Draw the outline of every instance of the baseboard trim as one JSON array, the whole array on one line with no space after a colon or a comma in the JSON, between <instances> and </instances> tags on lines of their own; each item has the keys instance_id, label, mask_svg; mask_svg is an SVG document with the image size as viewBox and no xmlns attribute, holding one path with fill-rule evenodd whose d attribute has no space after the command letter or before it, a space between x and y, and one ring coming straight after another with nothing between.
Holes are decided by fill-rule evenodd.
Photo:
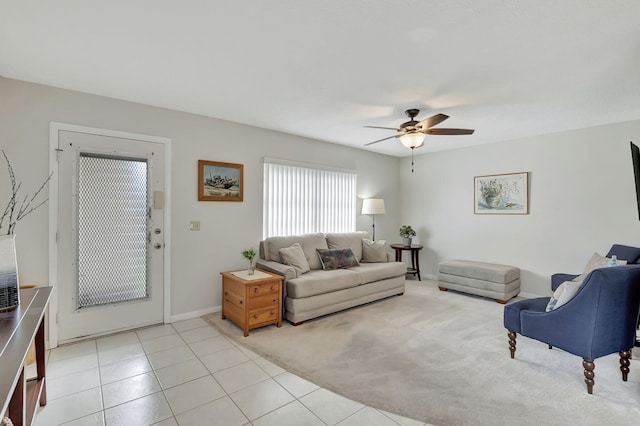
<instances>
[{"instance_id":1,"label":"baseboard trim","mask_svg":"<svg viewBox=\"0 0 640 426\"><path fill-rule=\"evenodd\" d=\"M195 311L188 312L175 315L172 315L170 321L171 323L179 321L187 320L200 317L204 315L212 313L221 311L221 305L218 305L211 308L203 309Z\"/></svg>"}]
</instances>

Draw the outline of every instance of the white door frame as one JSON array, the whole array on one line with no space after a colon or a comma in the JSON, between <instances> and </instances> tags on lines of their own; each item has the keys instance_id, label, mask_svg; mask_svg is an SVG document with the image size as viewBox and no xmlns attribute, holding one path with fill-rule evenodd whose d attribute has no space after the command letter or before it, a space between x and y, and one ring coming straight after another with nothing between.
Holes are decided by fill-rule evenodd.
<instances>
[{"instance_id":1,"label":"white door frame","mask_svg":"<svg viewBox=\"0 0 640 426\"><path fill-rule=\"evenodd\" d=\"M58 178L58 163L59 135L61 131L65 131L103 136L123 138L165 144L165 158L164 167L165 171L164 188L164 236L163 287L164 291L163 320L165 324L170 322L171 318L171 284L170 280L171 248L171 139L162 137L112 130L55 122L50 122L49 143L49 167L54 173L53 181L49 186L49 285L54 287L49 307L48 338L49 348L54 348L58 346L58 331L57 327L58 305L57 293L58 285L58 253L57 240L59 183Z\"/></svg>"}]
</instances>

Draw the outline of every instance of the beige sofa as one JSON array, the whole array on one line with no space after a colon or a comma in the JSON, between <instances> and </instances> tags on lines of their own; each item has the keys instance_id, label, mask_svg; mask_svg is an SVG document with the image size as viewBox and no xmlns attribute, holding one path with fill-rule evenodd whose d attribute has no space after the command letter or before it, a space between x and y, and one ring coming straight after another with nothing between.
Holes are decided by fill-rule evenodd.
<instances>
[{"instance_id":1,"label":"beige sofa","mask_svg":"<svg viewBox=\"0 0 640 426\"><path fill-rule=\"evenodd\" d=\"M406 264L393 261L391 253L384 253L376 259L385 261L370 263L363 256L363 238L369 239L368 232L347 233L324 234L320 233L281 237L272 237L260 242L259 258L255 264L258 268L282 275L284 279L283 292L283 306L285 318L295 325L299 324L307 320L391 296L404 294L405 288ZM336 249L350 247L360 266L331 270L324 270L317 249ZM290 248L295 243L299 243L309 265L310 271L305 273L298 272L291 266L284 263L282 259L280 249ZM364 250L371 254L369 245Z\"/></svg>"}]
</instances>

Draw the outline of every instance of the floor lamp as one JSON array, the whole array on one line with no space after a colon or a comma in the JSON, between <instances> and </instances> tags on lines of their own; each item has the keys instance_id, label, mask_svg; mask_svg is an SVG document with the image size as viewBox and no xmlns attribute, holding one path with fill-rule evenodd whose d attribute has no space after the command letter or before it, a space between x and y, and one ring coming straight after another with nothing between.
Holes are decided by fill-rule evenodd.
<instances>
[{"instance_id":1,"label":"floor lamp","mask_svg":"<svg viewBox=\"0 0 640 426\"><path fill-rule=\"evenodd\" d=\"M371 215L372 219L372 238L375 242L375 214L386 214L385 208L384 199L364 199L362 207L362 214L367 214Z\"/></svg>"}]
</instances>

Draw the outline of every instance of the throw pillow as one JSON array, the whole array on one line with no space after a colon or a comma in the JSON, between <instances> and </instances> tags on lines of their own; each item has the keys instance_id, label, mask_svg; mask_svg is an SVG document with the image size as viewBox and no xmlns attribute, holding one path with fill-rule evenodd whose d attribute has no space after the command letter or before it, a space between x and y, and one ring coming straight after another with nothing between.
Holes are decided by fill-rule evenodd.
<instances>
[{"instance_id":1,"label":"throw pillow","mask_svg":"<svg viewBox=\"0 0 640 426\"><path fill-rule=\"evenodd\" d=\"M612 259L599 255L598 253L594 253L588 262L582 275L589 273L595 269L609 266L609 261ZM626 265L628 261L622 260L617 260L618 265Z\"/></svg>"},{"instance_id":2,"label":"throw pillow","mask_svg":"<svg viewBox=\"0 0 640 426\"><path fill-rule=\"evenodd\" d=\"M348 268L358 266L359 264L353 252L350 248L340 248L336 249L316 249L324 270L333 270L341 268Z\"/></svg>"},{"instance_id":3,"label":"throw pillow","mask_svg":"<svg viewBox=\"0 0 640 426\"><path fill-rule=\"evenodd\" d=\"M577 293L581 286L582 282L569 281L565 281L557 288L550 299L546 308L547 312L554 310L570 301Z\"/></svg>"},{"instance_id":4,"label":"throw pillow","mask_svg":"<svg viewBox=\"0 0 640 426\"><path fill-rule=\"evenodd\" d=\"M385 251L385 247L386 241L382 240L374 241L364 238L362 240L363 257L362 262L365 263L378 263L387 261L387 255Z\"/></svg>"},{"instance_id":5,"label":"throw pillow","mask_svg":"<svg viewBox=\"0 0 640 426\"><path fill-rule=\"evenodd\" d=\"M280 248L279 251L283 263L293 267L295 269L298 276L310 271L310 267L305 255L300 244L299 243L295 243L289 247L285 248Z\"/></svg>"},{"instance_id":6,"label":"throw pillow","mask_svg":"<svg viewBox=\"0 0 640 426\"><path fill-rule=\"evenodd\" d=\"M351 248L358 262L362 259L362 238L368 238L369 234L364 231L357 231L355 232L333 233L326 233L325 235L328 249Z\"/></svg>"}]
</instances>

